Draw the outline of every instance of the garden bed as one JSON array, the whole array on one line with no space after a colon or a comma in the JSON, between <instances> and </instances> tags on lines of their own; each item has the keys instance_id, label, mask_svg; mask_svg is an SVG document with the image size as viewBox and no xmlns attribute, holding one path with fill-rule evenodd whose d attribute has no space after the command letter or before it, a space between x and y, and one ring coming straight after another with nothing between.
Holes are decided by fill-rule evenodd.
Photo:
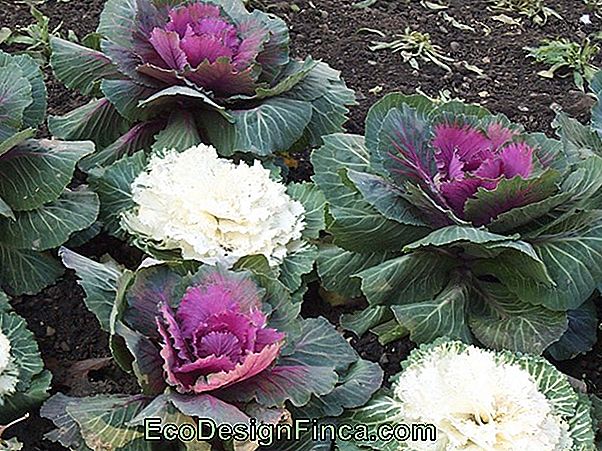
<instances>
[{"instance_id":1,"label":"garden bed","mask_svg":"<svg viewBox=\"0 0 602 451\"><path fill-rule=\"evenodd\" d=\"M588 121L593 99L575 88L571 77L549 80L536 75L542 68L526 59L524 47L537 45L544 38L565 37L578 40L601 26L600 20L592 16L593 24L584 26L578 19L588 11L575 0L558 0L548 2L565 20L551 18L545 26L532 25L525 18L523 27L508 25L491 19L493 13L484 6L484 0L452 1L447 13L476 31L459 31L438 12L426 8L418 1L379 0L374 6L364 9L353 8L347 0L323 0L290 2L259 0L254 5L285 18L291 28L294 52L301 56L309 55L327 62L342 73L349 87L356 91L360 105L352 109L348 132L362 134L366 111L378 99L392 91L412 93L418 90L435 97L441 90L449 90L452 97L481 104L492 111L502 113L531 131L543 131L552 135L551 123L555 115L553 108L560 108L583 121ZM38 340L45 363L53 374L53 391L79 396L107 393L136 393L136 382L110 362L107 337L83 303L83 293L76 283L74 275L69 273L56 285L35 296L16 298L13 304L17 312L25 318ZM376 35L361 29L379 30L389 35L402 31L408 26L430 34L433 41L455 60L451 73L422 62L420 72L402 62L400 56L386 51L374 52L367 48ZM67 2L48 1L39 8L56 24L62 20L64 30L73 30L79 37L94 30L104 2L100 0L71 0ZM388 376L398 371L399 361L406 357L414 345L406 339L382 347L372 335L359 340L352 338L352 344L364 358L381 363ZM593 393L602 394L602 341L598 341L594 350L583 356L557 364L560 369L571 376L584 380ZM53 428L51 423L35 416L12 431L23 440L26 450L57 450L63 448L42 439L43 434ZM141 256L102 234L77 252L99 257L107 252L120 262L134 268ZM61 114L86 102L84 98L64 89L47 70L50 114ZM314 287L306 294L304 315L310 316L324 315L335 323L342 309L330 307ZM0 0L0 27L24 25L30 22L28 7ZM307 153L296 155L300 163L293 175L296 180L307 180L311 175ZM479 67L483 76L467 69L463 62ZM89 360L90 368L78 368L77 363Z\"/></svg>"}]
</instances>

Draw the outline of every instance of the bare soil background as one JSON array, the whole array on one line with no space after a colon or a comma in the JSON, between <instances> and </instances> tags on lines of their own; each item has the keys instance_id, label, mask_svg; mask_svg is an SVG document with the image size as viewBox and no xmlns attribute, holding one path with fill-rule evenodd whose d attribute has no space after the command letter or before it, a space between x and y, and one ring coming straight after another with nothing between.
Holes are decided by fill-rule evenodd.
<instances>
[{"instance_id":1,"label":"bare soil background","mask_svg":"<svg viewBox=\"0 0 602 451\"><path fill-rule=\"evenodd\" d=\"M503 113L528 129L552 134L553 106L558 106L583 121L588 121L593 99L576 89L571 78L548 80L536 75L543 68L526 59L525 46L536 46L542 39L564 37L579 41L592 32L599 30L602 22L592 14L592 25L583 25L578 19L588 12L582 0L549 0L545 2L562 16L563 20L551 18L546 26L537 26L524 17L521 26L509 26L490 18L497 13L487 9L487 0L448 0L447 14L463 24L473 27L475 31L463 31L453 27L443 14L426 8L417 0L380 0L368 9L352 8L353 0L298 0L292 1L252 0L252 5L274 13L286 19L291 28L293 53L302 57L309 55L327 62L342 72L349 86L357 92L359 105L353 109L347 128L351 133L363 133L365 115L370 106L385 94L395 91L413 93L418 89L432 97L447 89L452 96L483 105L493 111ZM59 283L36 296L24 296L13 300L14 307L26 320L38 339L45 362L54 375L53 390L76 396L105 393L136 392L136 382L110 362L107 337L100 329L95 317L85 308L81 289L77 285L73 274L68 273ZM377 29L390 36L408 27L428 33L445 54L455 59L452 74L424 62L418 72L402 62L400 55L384 51L375 53L368 49L369 42L380 37L360 31L365 28ZM48 0L38 8L49 16L54 26L61 22L63 31L73 30L80 38L95 29L105 0ZM388 376L398 371L400 362L414 346L409 340L401 340L382 348L373 336L369 335L360 340L350 337L362 357L381 363ZM600 395L602 388L602 341L587 355L557 365L573 377L584 379L590 389ZM43 439L43 434L52 428L51 424L35 415L27 422L11 431L24 442L26 451L65 449ZM50 114L62 114L84 103L86 99L63 88L46 69ZM134 266L141 256L102 234L80 251L93 256L109 253L121 262ZM12 0L0 0L0 28L24 26L31 22L28 5ZM311 287L303 310L306 316L324 315L336 323L341 310L332 308L322 300L316 287ZM302 161L293 178L308 179L311 175L307 152L296 156ZM82 360L92 364L90 371L72 371ZM464 67L463 61L484 71L482 77Z\"/></svg>"}]
</instances>

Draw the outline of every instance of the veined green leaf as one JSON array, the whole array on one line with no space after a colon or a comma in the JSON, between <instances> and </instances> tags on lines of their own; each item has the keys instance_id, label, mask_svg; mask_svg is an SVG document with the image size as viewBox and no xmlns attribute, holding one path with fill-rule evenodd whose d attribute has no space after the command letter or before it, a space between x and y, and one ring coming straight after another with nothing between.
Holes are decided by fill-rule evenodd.
<instances>
[{"instance_id":1,"label":"veined green leaf","mask_svg":"<svg viewBox=\"0 0 602 451\"><path fill-rule=\"evenodd\" d=\"M560 220L545 229L543 233L528 240L541 260L545 264L549 274L554 283L553 287L533 279L526 269L511 259L506 264L498 259L496 263L497 267L491 266L491 272L522 300L535 305L542 305L552 310L563 311L578 308L593 292L602 281L602 268L598 263L602 255L602 211L593 210L578 212Z\"/></svg>"},{"instance_id":2,"label":"veined green leaf","mask_svg":"<svg viewBox=\"0 0 602 451\"><path fill-rule=\"evenodd\" d=\"M50 255L46 253L41 253L29 250L20 250L0 245L0 286L11 294L16 295L28 294L33 295L55 282L64 272L64 268Z\"/></svg>"},{"instance_id":3,"label":"veined green leaf","mask_svg":"<svg viewBox=\"0 0 602 451\"><path fill-rule=\"evenodd\" d=\"M38 64L33 58L28 55L16 55L7 53L0 51L0 66L9 66L16 63L21 70L23 75L29 82L31 86L31 93L32 101L23 112L23 125L32 128L37 127L45 121L47 105L47 92L44 80L44 76Z\"/></svg>"},{"instance_id":4,"label":"veined green leaf","mask_svg":"<svg viewBox=\"0 0 602 451\"><path fill-rule=\"evenodd\" d=\"M104 223L106 229L112 234L117 236L121 235L120 228L121 213L133 206L133 202L131 196L131 185L135 179L144 169L146 165L146 157L144 152L137 152L136 154L122 159L106 169L92 170L90 174L90 184L100 198L101 206L99 217Z\"/></svg>"},{"instance_id":5,"label":"veined green leaf","mask_svg":"<svg viewBox=\"0 0 602 451\"><path fill-rule=\"evenodd\" d=\"M444 290L431 300L409 304L394 305L390 307L393 312L398 323L410 331L410 338L417 343L427 343L441 337L447 337L451 339L458 339L467 343L471 343L472 339L467 320L467 312L471 299L471 290L466 280L458 277L451 280Z\"/></svg>"},{"instance_id":6,"label":"veined green leaf","mask_svg":"<svg viewBox=\"0 0 602 451\"><path fill-rule=\"evenodd\" d=\"M554 342L558 341L567 329L568 323L566 313L553 311L541 306L525 303L502 284L480 282L473 296L473 304L469 316L470 326L474 334L479 341L489 347L496 349L506 349L538 355Z\"/></svg>"},{"instance_id":7,"label":"veined green leaf","mask_svg":"<svg viewBox=\"0 0 602 451\"><path fill-rule=\"evenodd\" d=\"M59 255L62 259L63 263L66 267L75 271L79 279L78 283L84 290L86 294L85 301L87 308L96 315L103 329L109 331L110 318L118 288L118 280L121 276L123 271L115 262L111 261L100 263L87 258L65 248L60 248Z\"/></svg>"},{"instance_id":8,"label":"veined green leaf","mask_svg":"<svg viewBox=\"0 0 602 451\"><path fill-rule=\"evenodd\" d=\"M63 116L49 116L48 121L48 127L53 136L65 140L71 140L88 139L92 141L100 148L104 148L112 143L129 130L130 126L129 121L122 117L112 104L106 98L91 100L88 104L84 105L69 112Z\"/></svg>"},{"instance_id":9,"label":"veined green leaf","mask_svg":"<svg viewBox=\"0 0 602 451\"><path fill-rule=\"evenodd\" d=\"M105 78L115 78L119 77L119 73L109 58L100 52L66 40L56 37L51 37L50 44L52 51L50 63L56 77L69 88L77 90L86 96L94 93L98 90L101 80Z\"/></svg>"},{"instance_id":10,"label":"veined green leaf","mask_svg":"<svg viewBox=\"0 0 602 451\"><path fill-rule=\"evenodd\" d=\"M351 277L364 270L377 265L395 256L395 254L383 252L379 253L363 254L350 252L333 245L322 245L320 247L317 262L318 273L321 279L322 285L325 289L339 294L348 298L361 297L361 284L359 279Z\"/></svg>"},{"instance_id":11,"label":"veined green leaf","mask_svg":"<svg viewBox=\"0 0 602 451\"><path fill-rule=\"evenodd\" d=\"M13 62L5 66L0 66L0 116L2 119L0 126L0 140L5 140L20 130L24 122L24 112L33 103L32 90L32 86L17 63Z\"/></svg>"},{"instance_id":12,"label":"veined green leaf","mask_svg":"<svg viewBox=\"0 0 602 451\"><path fill-rule=\"evenodd\" d=\"M289 150L302 136L311 118L312 112L310 103L302 101L278 98L270 98L253 109L228 111L232 117L232 122L213 114L204 115L203 124L210 140L222 155L229 156L236 152L248 152L263 156L267 156L277 152L284 152Z\"/></svg>"},{"instance_id":13,"label":"veined green leaf","mask_svg":"<svg viewBox=\"0 0 602 451\"><path fill-rule=\"evenodd\" d=\"M95 149L91 142L64 142L52 140L30 140L14 149L0 160L0 195L13 210L22 211L35 209L46 203L54 201L60 196L71 180L77 163L80 159L89 154ZM16 179L20 183L15 183Z\"/></svg>"},{"instance_id":14,"label":"veined green leaf","mask_svg":"<svg viewBox=\"0 0 602 451\"><path fill-rule=\"evenodd\" d=\"M189 112L185 111L173 111L170 116L166 127L155 136L156 141L152 147L154 151L161 152L165 150L170 150L175 149L179 151L183 151L201 143L201 140L195 120L194 116Z\"/></svg>"},{"instance_id":15,"label":"veined green leaf","mask_svg":"<svg viewBox=\"0 0 602 451\"><path fill-rule=\"evenodd\" d=\"M343 169L365 172L369 167L370 159L362 137L354 135L336 134L324 137L325 143L323 147L314 151L312 155L312 162L316 171L313 180L323 192L328 202L328 211L333 219L328 226L330 232L334 235L336 244L344 249L361 252L393 251L402 249L404 245L427 234L427 229L421 227L405 226L396 221L387 219L369 204L346 177Z\"/></svg>"},{"instance_id":16,"label":"veined green leaf","mask_svg":"<svg viewBox=\"0 0 602 451\"><path fill-rule=\"evenodd\" d=\"M387 305L408 304L433 299L448 284L450 273L457 267L458 263L456 259L443 253L414 251L413 253L392 259L357 274L362 282L362 290L371 305Z\"/></svg>"},{"instance_id":17,"label":"veined green leaf","mask_svg":"<svg viewBox=\"0 0 602 451\"><path fill-rule=\"evenodd\" d=\"M39 251L55 248L67 241L74 232L83 230L95 222L99 209L99 203L97 195L92 192L83 190L77 191L71 191L67 190L55 201L34 210L20 212L16 212L15 220L0 219L0 244L9 247Z\"/></svg>"}]
</instances>

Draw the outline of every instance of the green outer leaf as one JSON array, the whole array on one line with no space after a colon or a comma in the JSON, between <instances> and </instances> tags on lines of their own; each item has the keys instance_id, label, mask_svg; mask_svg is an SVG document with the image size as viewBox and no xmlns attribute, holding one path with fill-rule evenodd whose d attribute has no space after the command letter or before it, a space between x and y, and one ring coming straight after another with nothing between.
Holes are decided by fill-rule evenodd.
<instances>
[{"instance_id":1,"label":"green outer leaf","mask_svg":"<svg viewBox=\"0 0 602 451\"><path fill-rule=\"evenodd\" d=\"M0 406L0 420L3 424L16 418L35 406L36 401L41 402L43 398L39 399L34 392L39 392L39 387L33 386L35 377L42 373L44 365L39 353L39 349L34 336L28 329L24 319L13 313L0 313L0 330L8 339L11 345L11 354L19 371L19 378L16 395L6 399L4 404ZM28 392L33 387L32 397L20 396ZM44 374L44 379L49 382L48 376ZM41 390L45 392L47 385Z\"/></svg>"},{"instance_id":2,"label":"green outer leaf","mask_svg":"<svg viewBox=\"0 0 602 451\"><path fill-rule=\"evenodd\" d=\"M287 193L294 199L302 203L305 209L305 226L303 232L303 238L318 239L322 230L326 228L325 220L325 208L326 200L322 192L313 183L305 183L292 183L287 186Z\"/></svg>"},{"instance_id":3,"label":"green outer leaf","mask_svg":"<svg viewBox=\"0 0 602 451\"><path fill-rule=\"evenodd\" d=\"M77 90L86 96L96 92L102 79L118 77L119 74L110 59L100 52L54 36L50 38L50 45L52 52L50 63L56 77L69 88Z\"/></svg>"},{"instance_id":4,"label":"green outer leaf","mask_svg":"<svg viewBox=\"0 0 602 451\"><path fill-rule=\"evenodd\" d=\"M129 130L130 126L129 121L123 118L111 103L106 98L101 99L93 99L87 104L73 110L62 116L49 116L48 121L48 127L52 135L60 139L69 140L90 139L97 145L99 149L108 146Z\"/></svg>"},{"instance_id":5,"label":"green outer leaf","mask_svg":"<svg viewBox=\"0 0 602 451\"><path fill-rule=\"evenodd\" d=\"M13 134L20 130L23 124L24 112L33 102L32 91L32 86L19 66L16 62L11 62L9 65L0 67L0 118L2 118L0 125L0 140L6 139Z\"/></svg>"},{"instance_id":6,"label":"green outer leaf","mask_svg":"<svg viewBox=\"0 0 602 451\"><path fill-rule=\"evenodd\" d=\"M416 252L392 259L356 274L362 281L362 290L371 305L381 305L406 304L433 299L447 285L450 272L455 269L458 263L455 259L442 254L427 252Z\"/></svg>"},{"instance_id":7,"label":"green outer leaf","mask_svg":"<svg viewBox=\"0 0 602 451\"><path fill-rule=\"evenodd\" d=\"M375 391L379 389L383 381L383 372L378 363L368 361L363 359L360 359L352 365L347 373L342 376L338 384L332 392L322 397L312 397L309 404L299 409L299 412L303 418L313 418L336 417L340 416L345 409L360 407L367 403Z\"/></svg>"},{"instance_id":8,"label":"green outer leaf","mask_svg":"<svg viewBox=\"0 0 602 451\"><path fill-rule=\"evenodd\" d=\"M137 176L143 171L146 166L146 157L144 152L139 152L129 157L123 158L110 167L103 170L92 170L90 174L90 185L98 193L101 203L101 207L99 217L104 223L106 229L113 235L118 236L124 235L120 230L120 223L121 213L132 207L133 203L131 196L131 185Z\"/></svg>"},{"instance_id":9,"label":"green outer leaf","mask_svg":"<svg viewBox=\"0 0 602 451\"><path fill-rule=\"evenodd\" d=\"M307 133L312 147L322 144L322 137L334 133L343 132L343 126L347 119L349 111L348 106L357 105L354 91L347 87L341 77L341 73L321 61L303 80L286 93L285 97L311 102L312 110L312 116L307 128Z\"/></svg>"},{"instance_id":10,"label":"green outer leaf","mask_svg":"<svg viewBox=\"0 0 602 451\"><path fill-rule=\"evenodd\" d=\"M32 140L12 150L9 156L0 159L0 196L16 211L33 210L46 203L54 201L60 196L71 180L77 163L80 159L94 150L92 142L64 142L52 140ZM16 179L19 183L15 184Z\"/></svg>"},{"instance_id":11,"label":"green outer leaf","mask_svg":"<svg viewBox=\"0 0 602 451\"><path fill-rule=\"evenodd\" d=\"M406 104L422 112L429 112L435 107L431 100L421 95L414 95L408 96L401 93L390 93L371 107L368 113L366 121L366 145L369 149L374 150L378 149L379 135L386 117L391 110Z\"/></svg>"},{"instance_id":12,"label":"green outer leaf","mask_svg":"<svg viewBox=\"0 0 602 451\"><path fill-rule=\"evenodd\" d=\"M362 296L361 287L361 281L352 277L356 274L366 269L380 264L394 256L394 253L383 253L361 254L347 251L333 245L320 245L317 266L318 274L321 279L321 285L329 291L337 293L348 298L355 298Z\"/></svg>"},{"instance_id":13,"label":"green outer leaf","mask_svg":"<svg viewBox=\"0 0 602 451\"><path fill-rule=\"evenodd\" d=\"M507 212L501 214L495 219L487 225L488 230L497 233L502 233L512 231L522 226L531 224L535 220L543 217L556 208L564 204L571 197L571 193L564 192L549 197L540 201L529 204L522 207L515 208Z\"/></svg>"},{"instance_id":14,"label":"green outer leaf","mask_svg":"<svg viewBox=\"0 0 602 451\"><path fill-rule=\"evenodd\" d=\"M370 157L365 147L363 138L355 135L336 134L324 137L324 146L312 153L312 163L316 172L312 179L327 197L329 212L333 219L328 226L329 230L334 236L334 243L347 250L362 252L394 251L402 249L404 245L425 235L427 231L423 228L404 226L395 221L388 220L373 208L341 173L342 168L364 172L369 168Z\"/></svg>"},{"instance_id":15,"label":"green outer leaf","mask_svg":"<svg viewBox=\"0 0 602 451\"><path fill-rule=\"evenodd\" d=\"M101 85L101 90L109 102L114 106L121 116L131 121L146 120L155 113L155 109L143 109L139 107L139 102L149 97L158 90L137 84L130 80L124 79L111 80L103 79Z\"/></svg>"},{"instance_id":16,"label":"green outer leaf","mask_svg":"<svg viewBox=\"0 0 602 451\"><path fill-rule=\"evenodd\" d=\"M14 420L17 415L12 418L8 415L11 412L19 412L19 415L36 409L49 396L48 392L52 381L52 374L46 370L41 373L34 376L27 391L16 393L5 401L4 409L0 415L0 422L5 424L10 420Z\"/></svg>"},{"instance_id":17,"label":"green outer leaf","mask_svg":"<svg viewBox=\"0 0 602 451\"><path fill-rule=\"evenodd\" d=\"M96 194L87 190L73 191L66 190L56 201L34 210L23 212L17 212L15 220L0 219L0 244L15 248L42 251L57 247L67 241L73 233L85 229L94 223L99 211L99 202Z\"/></svg>"},{"instance_id":18,"label":"green outer leaf","mask_svg":"<svg viewBox=\"0 0 602 451\"><path fill-rule=\"evenodd\" d=\"M104 37L114 42L119 45L127 48L131 46L132 38L132 32L135 28L135 22L137 9L136 4L136 0L108 0L105 5L100 17L99 25L97 31Z\"/></svg>"},{"instance_id":19,"label":"green outer leaf","mask_svg":"<svg viewBox=\"0 0 602 451\"><path fill-rule=\"evenodd\" d=\"M232 123L214 114L204 116L204 124L209 140L218 150L222 155L229 156L236 152L249 152L262 156L267 156L277 152L286 152L301 138L311 118L311 106L308 102L279 98L272 98L263 102L257 107L247 110L235 110L230 112L233 119Z\"/></svg>"},{"instance_id":20,"label":"green outer leaf","mask_svg":"<svg viewBox=\"0 0 602 451\"><path fill-rule=\"evenodd\" d=\"M598 201L593 203L589 200L599 194L602 187L602 158L598 156L592 156L576 164L574 172L569 175L563 183L562 190L572 194L571 200L563 205L563 210L567 211L571 208L596 208L600 205Z\"/></svg>"},{"instance_id":21,"label":"green outer leaf","mask_svg":"<svg viewBox=\"0 0 602 451\"><path fill-rule=\"evenodd\" d=\"M452 225L434 231L424 238L405 246L404 251L407 252L430 246L435 247L443 247L457 243L466 242L477 244L484 244L505 241L518 238L518 236L504 236L491 233L484 229L479 229L471 227Z\"/></svg>"},{"instance_id":22,"label":"green outer leaf","mask_svg":"<svg viewBox=\"0 0 602 451\"><path fill-rule=\"evenodd\" d=\"M305 244L294 252L288 254L280 266L281 273L279 279L287 288L292 293L299 289L303 284L303 276L310 273L313 269L316 260L318 255L318 247L311 245Z\"/></svg>"},{"instance_id":23,"label":"green outer leaf","mask_svg":"<svg viewBox=\"0 0 602 451\"><path fill-rule=\"evenodd\" d=\"M0 245L0 287L6 290L9 294L18 295L28 294L31 295L36 294L44 288L52 284L64 273L64 269L51 255L28 250L18 250L6 247Z\"/></svg>"},{"instance_id":24,"label":"green outer leaf","mask_svg":"<svg viewBox=\"0 0 602 451\"><path fill-rule=\"evenodd\" d=\"M550 309L560 311L578 308L602 281L602 268L599 264L602 253L602 210L592 210L579 212L563 218L545 229L545 233L529 240L538 256L544 263L551 278L555 283L555 287L551 288L535 281L528 274L524 274L524 268L510 261L506 264L496 260L497 269L492 263L491 272L522 300L535 305L542 305Z\"/></svg>"},{"instance_id":25,"label":"green outer leaf","mask_svg":"<svg viewBox=\"0 0 602 451\"><path fill-rule=\"evenodd\" d=\"M401 411L401 404L397 401L385 390L381 390L367 405L361 408L349 411L341 418L341 422L345 424L357 425L360 424L367 426L370 434L375 434L376 428L384 424L395 424L404 422ZM383 451L397 451L401 449L400 442L394 440L387 442L382 441L360 442L354 442L359 446L366 447Z\"/></svg>"},{"instance_id":26,"label":"green outer leaf","mask_svg":"<svg viewBox=\"0 0 602 451\"><path fill-rule=\"evenodd\" d=\"M258 87L254 96L247 96L245 100L256 99L261 99L278 96L289 91L306 78L311 71L320 63L309 57L303 61L292 61L286 66L285 71L279 78L279 80L274 86L268 87Z\"/></svg>"},{"instance_id":27,"label":"green outer leaf","mask_svg":"<svg viewBox=\"0 0 602 451\"><path fill-rule=\"evenodd\" d=\"M470 326L475 336L480 342L493 349L506 349L539 355L551 344L559 340L568 328L567 314L563 312L555 312L542 307L522 302L502 284L480 282L478 290L474 293L473 306L469 315Z\"/></svg>"},{"instance_id":28,"label":"green outer leaf","mask_svg":"<svg viewBox=\"0 0 602 451\"><path fill-rule=\"evenodd\" d=\"M145 336L138 332L133 330L120 321L115 321L112 340L114 347L115 335L123 338L127 349L131 354L131 370L135 375L143 393L146 395L157 395L165 390L166 385L164 371L163 367L164 361L160 354L160 350L158 346Z\"/></svg>"},{"instance_id":29,"label":"green outer leaf","mask_svg":"<svg viewBox=\"0 0 602 451\"><path fill-rule=\"evenodd\" d=\"M85 398L72 398L58 393L45 403L40 412L41 416L52 420L59 429L52 431L46 436L49 440L56 441L72 449L85 449L84 443L92 449L100 449L140 451L152 449L150 444L140 443L140 447L128 447L142 436L142 431L128 426L129 421L137 415L149 402L141 396L115 395L102 395Z\"/></svg>"},{"instance_id":30,"label":"green outer leaf","mask_svg":"<svg viewBox=\"0 0 602 451\"><path fill-rule=\"evenodd\" d=\"M28 128L14 134L9 137L5 140L0 143L0 157L5 154L13 148L22 143L26 140L33 137L35 134L35 129Z\"/></svg>"},{"instance_id":31,"label":"green outer leaf","mask_svg":"<svg viewBox=\"0 0 602 451\"><path fill-rule=\"evenodd\" d=\"M364 198L367 201L386 218L406 225L426 227L427 225L416 213L415 209L404 197L404 192L383 178L376 175L349 170L346 176L353 182Z\"/></svg>"},{"instance_id":32,"label":"green outer leaf","mask_svg":"<svg viewBox=\"0 0 602 451\"><path fill-rule=\"evenodd\" d=\"M571 359L592 350L597 341L598 319L594 301L591 299L582 304L578 309L567 311L568 323L568 329L558 342L554 343L547 349L547 353L555 360L562 360Z\"/></svg>"},{"instance_id":33,"label":"green outer leaf","mask_svg":"<svg viewBox=\"0 0 602 451\"><path fill-rule=\"evenodd\" d=\"M171 113L166 127L155 136L156 141L151 148L155 151L160 152L173 149L180 151L184 151L192 147L201 143L201 139L197 127L194 116L188 111L180 111L176 110Z\"/></svg>"},{"instance_id":34,"label":"green outer leaf","mask_svg":"<svg viewBox=\"0 0 602 451\"><path fill-rule=\"evenodd\" d=\"M0 66L6 66L15 63L21 68L23 75L28 79L32 89L31 94L33 101L25 110L23 114L23 122L25 126L35 128L44 122L46 116L47 102L47 92L44 80L44 76L38 64L33 58L28 55L18 55L10 54L0 51Z\"/></svg>"},{"instance_id":35,"label":"green outer leaf","mask_svg":"<svg viewBox=\"0 0 602 451\"><path fill-rule=\"evenodd\" d=\"M151 146L154 141L156 133L164 127L165 123L161 120L157 121L152 121L142 122L135 125L126 133L111 144L103 149L88 156L81 160L78 166L84 172L89 173L93 168L98 167L103 168L111 165L122 158L133 154L141 150L147 151L151 150Z\"/></svg>"},{"instance_id":36,"label":"green outer leaf","mask_svg":"<svg viewBox=\"0 0 602 451\"><path fill-rule=\"evenodd\" d=\"M226 119L230 120L231 118L224 107L216 103L207 95L197 89L186 86L171 86L153 94L147 98L140 100L137 107L146 108L160 104L174 105L174 100L179 96L198 100L208 107L221 113Z\"/></svg>"},{"instance_id":37,"label":"green outer leaf","mask_svg":"<svg viewBox=\"0 0 602 451\"><path fill-rule=\"evenodd\" d=\"M99 263L78 254L64 247L59 250L59 256L66 267L75 271L78 278L78 284L82 287L85 292L86 296L84 300L88 309L95 314L100 323L103 330L109 331L110 318L117 292L118 282L123 273L123 269L118 266L115 262L111 261L104 263Z\"/></svg>"},{"instance_id":38,"label":"green outer leaf","mask_svg":"<svg viewBox=\"0 0 602 451\"><path fill-rule=\"evenodd\" d=\"M580 393L578 395L579 399L576 408L575 415L568 418L569 428L569 433L573 439L574 443L575 449L580 450L591 450L595 449L595 443L596 433L600 432L594 427L592 413L592 404L587 395Z\"/></svg>"},{"instance_id":39,"label":"green outer leaf","mask_svg":"<svg viewBox=\"0 0 602 451\"><path fill-rule=\"evenodd\" d=\"M409 330L411 340L416 343L428 343L439 337L447 337L451 339L458 339L467 343L472 343L472 337L466 319L467 308L471 300L471 293L470 288L460 276L449 282L445 289L432 300L412 304L394 305L390 307L398 323Z\"/></svg>"},{"instance_id":40,"label":"green outer leaf","mask_svg":"<svg viewBox=\"0 0 602 451\"><path fill-rule=\"evenodd\" d=\"M369 330L375 326L390 322L393 317L393 315L389 307L381 306L374 306L349 314L343 314L340 319L340 326L346 330L349 330L359 337L361 337Z\"/></svg>"}]
</instances>

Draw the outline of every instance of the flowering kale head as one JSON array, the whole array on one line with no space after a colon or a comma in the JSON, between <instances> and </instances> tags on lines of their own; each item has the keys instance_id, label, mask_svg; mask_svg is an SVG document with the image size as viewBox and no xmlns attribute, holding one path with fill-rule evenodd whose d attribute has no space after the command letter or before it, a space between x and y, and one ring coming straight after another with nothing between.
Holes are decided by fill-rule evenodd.
<instances>
[{"instance_id":1,"label":"flowering kale head","mask_svg":"<svg viewBox=\"0 0 602 451\"><path fill-rule=\"evenodd\" d=\"M545 359L526 354L486 350L455 341L438 340L414 350L402 364L403 370L393 377L392 389L382 389L365 407L349 412L346 418L353 424L368 424L373 428L402 423L421 426L422 441L409 443L401 441L390 443L391 449L425 450L430 449L450 450L471 449L507 450L514 449L564 450L569 451L595 449L595 422L591 421L594 410L588 396L575 390L567 378ZM363 438L354 442L358 447L377 450L389 445L382 442L369 442Z\"/></svg>"},{"instance_id":2,"label":"flowering kale head","mask_svg":"<svg viewBox=\"0 0 602 451\"><path fill-rule=\"evenodd\" d=\"M232 278L221 272L209 272L200 277L186 292L175 313L168 304L162 304L156 325L162 338L162 351L168 383L182 393L204 393L239 382L259 374L274 362L281 349L285 334L266 326L267 318L261 310L262 292L252 280Z\"/></svg>"},{"instance_id":3,"label":"flowering kale head","mask_svg":"<svg viewBox=\"0 0 602 451\"><path fill-rule=\"evenodd\" d=\"M118 363L136 376L144 395L124 396L117 395L79 399L56 395L43 407L41 415L53 419L60 428L52 437L62 442L69 440L98 445L99 436L108 442L113 438L101 435L105 421L92 422L97 431L80 430L81 416L111 415L111 426L123 432L121 445L140 436L140 427L148 417L176 418L194 424L198 418L211 419L218 424L250 423L251 419L272 424L289 420L293 416L316 419L341 416L344 409L363 405L382 383L382 371L378 365L361 359L341 334L325 318L305 319L300 318L300 302L294 300L263 257L252 257L243 263L252 270L228 270L221 266L170 264L147 261L135 272L125 271L112 264L100 264L62 248L61 255L66 266L76 270L89 301L104 328L111 331L112 350ZM84 411L74 410L73 405L81 405Z\"/></svg>"},{"instance_id":4,"label":"flowering kale head","mask_svg":"<svg viewBox=\"0 0 602 451\"><path fill-rule=\"evenodd\" d=\"M340 131L348 113L347 106L355 103L354 93L346 87L338 72L323 63L308 58L303 61L290 58L288 28L284 21L270 14L256 10L249 12L241 0L108 0L101 15L98 32L102 37L99 49L88 48L54 37L51 43L53 50L51 64L57 77L69 87L101 98L62 117L52 117L48 125L55 136L71 139L82 134L81 130L97 144L98 152L81 166L86 171L96 166L105 166L142 148L175 148L181 150L202 142L214 145L223 156L239 152L249 152L265 156L287 151L297 144L318 146L323 135Z\"/></svg>"},{"instance_id":5,"label":"flowering kale head","mask_svg":"<svg viewBox=\"0 0 602 451\"><path fill-rule=\"evenodd\" d=\"M268 16L261 14L252 15L232 8L229 15L222 7L208 2L198 2L157 10L157 24L147 36L140 36L136 47L142 64L136 69L141 73L149 76L163 83L178 82L178 78L191 82L199 87L221 95L252 94L259 81L260 77L263 73L262 64L270 65L273 61L283 63L288 62L288 49L284 46L278 49L277 54L265 56L275 50L270 42L272 35L267 26ZM140 34L148 32L141 24ZM268 67L270 71L277 72L277 67Z\"/></svg>"},{"instance_id":6,"label":"flowering kale head","mask_svg":"<svg viewBox=\"0 0 602 451\"><path fill-rule=\"evenodd\" d=\"M534 149L523 142L512 142L515 132L498 123L492 124L484 131L470 125L444 124L436 124L432 143L437 170L432 179L442 197L450 208L461 218L465 217L464 208L468 199L472 198L480 188L492 191L496 189L501 180L517 177L528 179L533 173ZM400 153L404 153L403 143L400 147ZM493 218L482 218L482 221L488 221Z\"/></svg>"},{"instance_id":7,"label":"flowering kale head","mask_svg":"<svg viewBox=\"0 0 602 451\"><path fill-rule=\"evenodd\" d=\"M407 184L416 184L440 207L449 211L459 219L469 221L476 225L487 224L509 210L542 200L548 194L548 190L538 190L538 179L545 179L545 166L538 154L540 150L537 144L527 143L519 128L513 126L503 117L488 116L484 118L447 114L428 116L405 106L390 113L383 126L387 127L375 153L390 176L402 189ZM487 192L504 191L509 183L524 186L500 197L499 202L477 210L470 206ZM532 180L532 183L522 183L518 180ZM408 128L417 125L416 129Z\"/></svg>"},{"instance_id":8,"label":"flowering kale head","mask_svg":"<svg viewBox=\"0 0 602 451\"><path fill-rule=\"evenodd\" d=\"M443 336L536 354L546 351L565 358L590 349L596 338L590 298L602 280L602 271L594 257L602 251L602 212L599 201L602 194L602 158L596 154L602 147L593 131L560 115L557 124L560 141L538 133L530 134L500 115L493 115L482 108L457 102L437 104L422 96L391 94L375 105L368 114L365 137L338 134L325 137L325 146L312 154L316 184L325 194L331 219L328 227L335 245L324 246L317 267L325 287L351 298L365 294L370 304L368 311L341 319L344 326L360 334L378 325L387 341L408 331L415 342L425 342ZM587 334L585 342L576 338Z\"/></svg>"}]
</instances>

